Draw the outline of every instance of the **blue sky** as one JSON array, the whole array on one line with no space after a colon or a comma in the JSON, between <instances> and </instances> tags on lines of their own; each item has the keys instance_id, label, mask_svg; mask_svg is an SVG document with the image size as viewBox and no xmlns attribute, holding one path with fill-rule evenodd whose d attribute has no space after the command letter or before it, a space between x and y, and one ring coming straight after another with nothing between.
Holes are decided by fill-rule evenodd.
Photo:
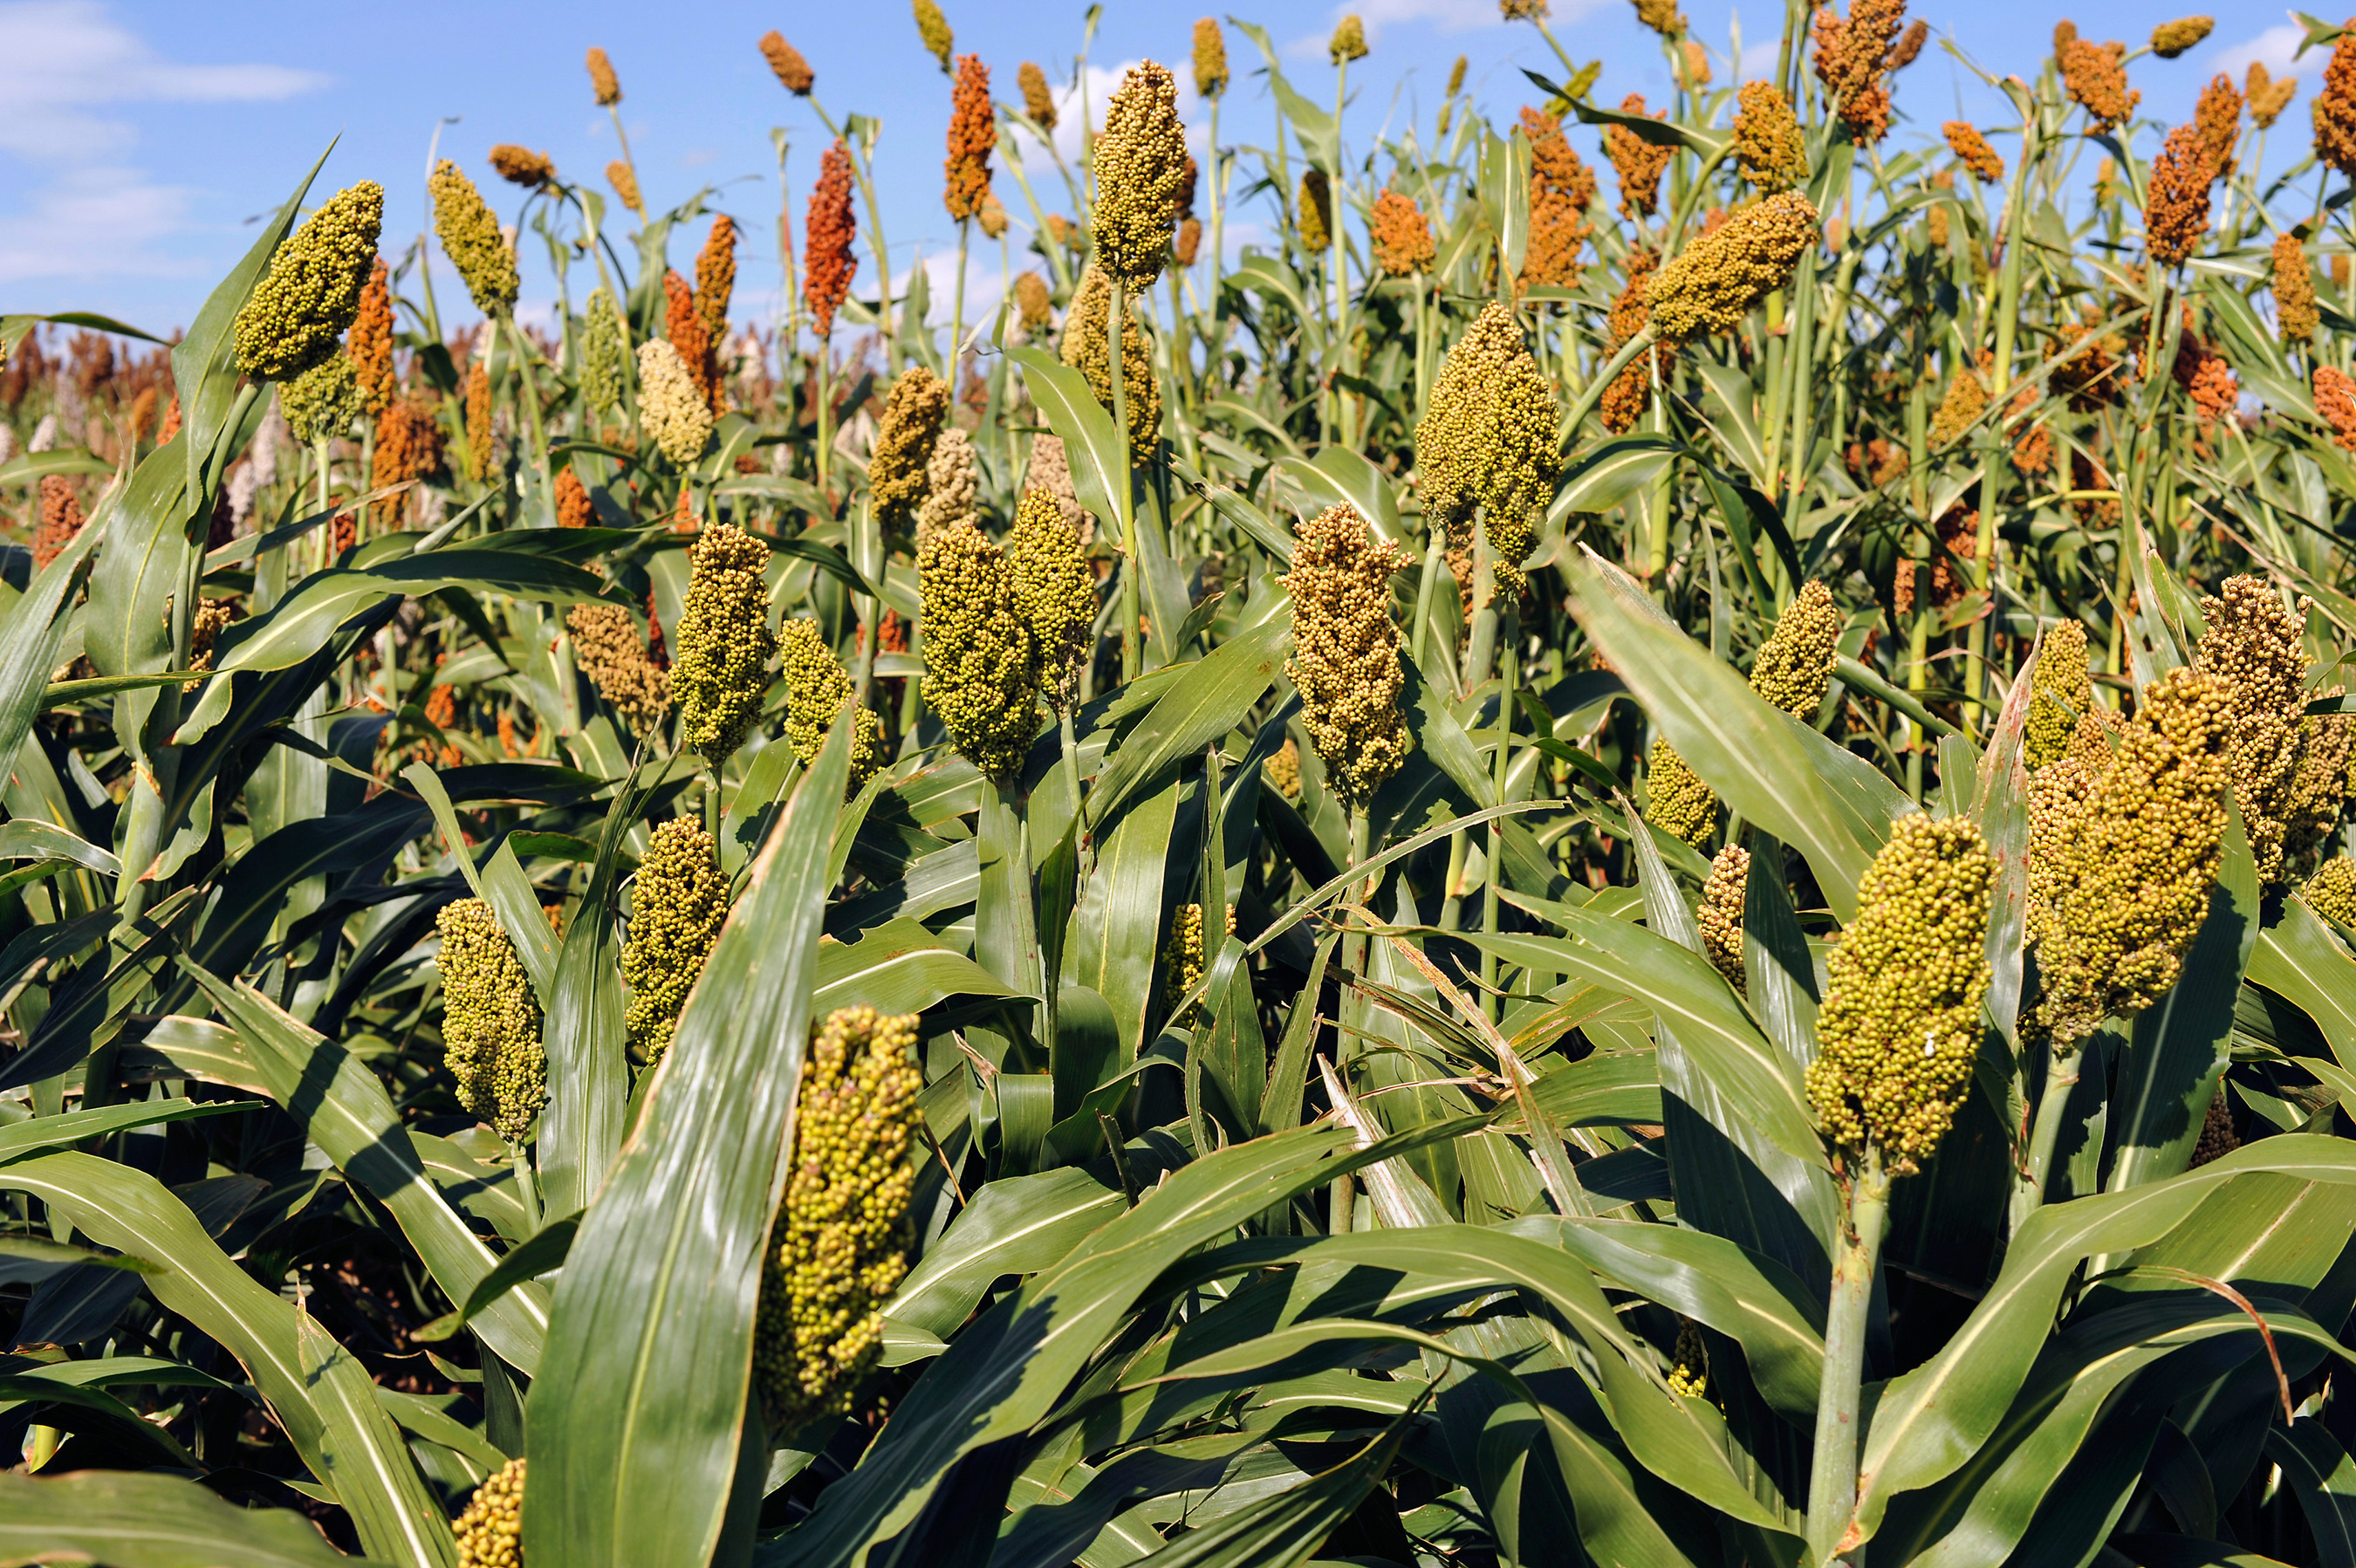
<instances>
[{"instance_id":1,"label":"blue sky","mask_svg":"<svg viewBox=\"0 0 2356 1568\"><path fill-rule=\"evenodd\" d=\"M97 309L160 333L185 323L311 158L340 133L322 188L374 177L388 185L387 252L422 227L426 150L438 116L457 116L442 145L490 188L484 152L497 141L545 149L570 178L591 179L617 151L610 124L592 101L581 59L592 44L609 50L624 81L624 118L651 205L665 206L711 183L747 233L740 262L740 313L775 285L777 188L770 128L787 130L796 233L824 134L809 108L780 91L754 46L766 28L780 27L813 64L829 111L880 117L886 224L896 274L925 254L937 270L955 243L938 198L949 85L920 46L905 0L842 5L519 5L510 0L418 0L401 8L286 0L163 5L154 0L0 0L0 312ZM1471 84L1491 113L1506 116L1534 96L1516 66L1559 73L1534 28L1500 23L1493 0L1274 0L1242 14L1269 29L1297 88L1330 102L1333 78L1323 45L1335 17L1354 8L1365 16L1374 53L1353 69L1346 136L1355 145L1411 111L1427 129L1453 59L1469 55ZM2148 116L2185 118L2201 81L2257 59L2304 81L2268 152L2276 167L2301 152L2320 50L2292 66L2298 28L2244 13L2179 61L2139 60L2131 70ZM960 49L982 53L1001 101L1016 101L1015 67L1036 59L1058 85L1071 81L1085 7L943 0ZM1605 60L1598 98L1665 94L1669 81L1657 46L1625 0L1554 0L1552 27L1574 59ZM2029 73L2047 49L2054 11L2012 0L1932 0L1914 11L1990 70ZM1096 109L1122 65L1151 55L1184 72L1194 8L1109 0L1090 52ZM1987 94L1935 44L1900 81L1901 145L1935 138L1941 119L1996 114ZM1771 59L1781 7L1686 0L1696 35L1717 54L1721 82L1737 12L1751 60ZM1252 45L1229 29L1236 81L1222 111L1222 142L1264 141L1268 102ZM2083 33L2139 42L2178 5L2135 0L2076 16ZM1000 288L995 246L975 253L969 296L985 305ZM1042 202L1055 209L1057 182L1042 156L1031 163ZM545 269L526 268L525 307L552 296ZM1023 220L1019 193L1001 177L1001 199ZM1598 162L1592 133L1573 134L1582 154ZM511 188L494 198L512 215Z\"/></svg>"}]
</instances>

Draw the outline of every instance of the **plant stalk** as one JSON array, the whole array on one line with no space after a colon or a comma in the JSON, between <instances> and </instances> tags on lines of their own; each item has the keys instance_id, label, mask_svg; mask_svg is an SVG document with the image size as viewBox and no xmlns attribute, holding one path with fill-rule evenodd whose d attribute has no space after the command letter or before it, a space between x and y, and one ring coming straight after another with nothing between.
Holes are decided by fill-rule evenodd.
<instances>
[{"instance_id":1,"label":"plant stalk","mask_svg":"<svg viewBox=\"0 0 2356 1568\"><path fill-rule=\"evenodd\" d=\"M1858 1491L1858 1424L1867 1326L1887 1219L1889 1185L1878 1149L1868 1147L1863 1170L1855 1176L1842 1232L1838 1239L1827 1305L1825 1351L1809 1487L1805 1562L1821 1565L1842 1558L1842 1542L1854 1512Z\"/></svg>"}]
</instances>

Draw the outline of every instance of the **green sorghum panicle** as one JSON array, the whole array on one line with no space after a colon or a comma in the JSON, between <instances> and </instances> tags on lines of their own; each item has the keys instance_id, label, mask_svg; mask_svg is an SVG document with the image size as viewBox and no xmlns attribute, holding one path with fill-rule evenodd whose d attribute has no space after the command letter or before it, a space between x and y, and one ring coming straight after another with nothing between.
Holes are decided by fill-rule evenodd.
<instances>
[{"instance_id":1,"label":"green sorghum panicle","mask_svg":"<svg viewBox=\"0 0 2356 1568\"><path fill-rule=\"evenodd\" d=\"M1058 713L1069 704L1090 647L1098 607L1098 583L1076 535L1065 521L1056 498L1042 489L1023 493L1004 548L1012 584L1016 612L1030 633L1031 682Z\"/></svg>"},{"instance_id":2,"label":"green sorghum panicle","mask_svg":"<svg viewBox=\"0 0 2356 1568\"><path fill-rule=\"evenodd\" d=\"M1743 921L1751 855L1743 848L1730 844L1718 851L1704 886L1697 918L1705 955L1738 993L1743 990L1746 980Z\"/></svg>"},{"instance_id":3,"label":"green sorghum panicle","mask_svg":"<svg viewBox=\"0 0 2356 1568\"><path fill-rule=\"evenodd\" d=\"M1368 51L1362 17L1354 13L1343 16L1334 28L1329 39L1329 59L1337 66L1365 57Z\"/></svg>"},{"instance_id":4,"label":"green sorghum panicle","mask_svg":"<svg viewBox=\"0 0 2356 1568\"><path fill-rule=\"evenodd\" d=\"M929 492L928 466L952 399L948 383L921 365L909 368L893 385L872 446L869 468L873 512L886 540L905 542L913 538L917 512Z\"/></svg>"},{"instance_id":5,"label":"green sorghum panicle","mask_svg":"<svg viewBox=\"0 0 2356 1568\"><path fill-rule=\"evenodd\" d=\"M941 429L926 464L927 491L916 514L916 536L918 543L941 529L976 521L979 478L974 445L967 432L952 424Z\"/></svg>"},{"instance_id":6,"label":"green sorghum panicle","mask_svg":"<svg viewBox=\"0 0 2356 1568\"><path fill-rule=\"evenodd\" d=\"M1153 283L1162 272L1187 162L1183 129L1175 113L1176 85L1169 70L1149 59L1130 70L1107 109L1105 127L1093 145L1098 192L1091 217L1097 263L1133 295Z\"/></svg>"},{"instance_id":7,"label":"green sorghum panicle","mask_svg":"<svg viewBox=\"0 0 2356 1568\"><path fill-rule=\"evenodd\" d=\"M304 446L343 436L362 411L362 392L350 357L335 353L292 381L280 384L280 403L292 435Z\"/></svg>"},{"instance_id":8,"label":"green sorghum panicle","mask_svg":"<svg viewBox=\"0 0 2356 1568\"><path fill-rule=\"evenodd\" d=\"M2283 881L2283 852L2300 750L2306 660L2301 643L2307 604L2303 599L2294 614L2255 576L2235 576L2224 582L2222 596L2203 596L2201 607L2207 628L2195 653L2193 667L2220 675L2232 695L2229 766L2233 787L2262 884Z\"/></svg>"},{"instance_id":9,"label":"green sorghum panicle","mask_svg":"<svg viewBox=\"0 0 2356 1568\"><path fill-rule=\"evenodd\" d=\"M2170 20L2155 27L2150 38L2152 53L2163 59L2177 59L2206 38L2213 28L2213 18L2206 16L2194 16Z\"/></svg>"},{"instance_id":10,"label":"green sorghum panicle","mask_svg":"<svg viewBox=\"0 0 2356 1568\"><path fill-rule=\"evenodd\" d=\"M2356 861L2344 854L2327 859L2308 880L2303 890L2304 899L2315 913L2342 925L2356 928Z\"/></svg>"},{"instance_id":11,"label":"green sorghum panicle","mask_svg":"<svg viewBox=\"0 0 2356 1568\"><path fill-rule=\"evenodd\" d=\"M2082 623L2072 620L2061 623L2047 633L2036 657L2031 675L2030 707L2026 720L2025 756L2027 767L2034 772L2065 755L2082 717L2094 707L2086 633Z\"/></svg>"},{"instance_id":12,"label":"green sorghum panicle","mask_svg":"<svg viewBox=\"0 0 2356 1568\"><path fill-rule=\"evenodd\" d=\"M1776 708L1804 721L1813 718L1821 703L1837 660L1837 644L1843 618L1827 588L1819 581L1811 579L1784 608L1773 631L1756 655L1750 681L1754 691Z\"/></svg>"},{"instance_id":13,"label":"green sorghum panicle","mask_svg":"<svg viewBox=\"0 0 2356 1568\"><path fill-rule=\"evenodd\" d=\"M691 551L691 580L677 629L677 650L670 675L670 691L680 714L680 745L701 754L716 770L740 746L759 713L776 639L770 625L768 589L763 577L769 553L766 546L728 523L705 528Z\"/></svg>"},{"instance_id":14,"label":"green sorghum panicle","mask_svg":"<svg viewBox=\"0 0 2356 1568\"><path fill-rule=\"evenodd\" d=\"M667 1050L681 1012L723 925L729 908L728 880L719 866L713 841L694 821L679 817L655 827L634 882L627 938L620 957L621 973L630 991L625 1021L631 1047L651 1069Z\"/></svg>"},{"instance_id":15,"label":"green sorghum panicle","mask_svg":"<svg viewBox=\"0 0 2356 1568\"><path fill-rule=\"evenodd\" d=\"M1551 388L1538 371L1509 307L1493 301L1450 352L1434 384L1430 408L1417 430L1417 472L1428 518L1443 529L1452 548L1466 543L1472 509L1480 505L1499 588L1517 601L1524 582L1516 564L1531 548L1530 511L1545 502L1556 474L1556 425L1559 416Z\"/></svg>"},{"instance_id":16,"label":"green sorghum panicle","mask_svg":"<svg viewBox=\"0 0 2356 1568\"><path fill-rule=\"evenodd\" d=\"M669 673L650 658L646 637L628 609L603 603L574 605L567 613L566 623L573 639L575 667L588 676L601 696L618 712L633 734L652 740L669 710Z\"/></svg>"},{"instance_id":17,"label":"green sorghum panicle","mask_svg":"<svg viewBox=\"0 0 2356 1568\"><path fill-rule=\"evenodd\" d=\"M370 180L337 192L276 249L267 270L236 319L234 329L239 369L256 380L290 381L336 354L339 337L353 325L375 258L383 207L382 187Z\"/></svg>"},{"instance_id":18,"label":"green sorghum panicle","mask_svg":"<svg viewBox=\"0 0 2356 1568\"><path fill-rule=\"evenodd\" d=\"M1707 840L1715 826L1717 799L1711 789L1683 759L1665 736L1658 736L1651 745L1647 779L1648 799L1644 815L1653 824L1687 843L1697 845Z\"/></svg>"},{"instance_id":19,"label":"green sorghum panicle","mask_svg":"<svg viewBox=\"0 0 2356 1568\"><path fill-rule=\"evenodd\" d=\"M1189 1009L1187 1017L1179 1017L1173 1013L1182 998L1202 980L1206 963L1203 908L1198 902L1179 905L1163 954L1163 1004L1170 1026L1190 1027L1200 1022L1200 1005ZM1225 930L1231 935L1236 917L1232 907L1224 907Z\"/></svg>"},{"instance_id":20,"label":"green sorghum panicle","mask_svg":"<svg viewBox=\"0 0 2356 1568\"><path fill-rule=\"evenodd\" d=\"M603 285L592 293L585 306L582 342L582 391L590 406L601 411L619 410L624 399L626 357L630 351L626 324L612 295Z\"/></svg>"},{"instance_id":21,"label":"green sorghum panicle","mask_svg":"<svg viewBox=\"0 0 2356 1568\"><path fill-rule=\"evenodd\" d=\"M937 0L913 0L914 16L923 45L937 60L944 73L950 70L954 46L953 33Z\"/></svg>"},{"instance_id":22,"label":"green sorghum panicle","mask_svg":"<svg viewBox=\"0 0 2356 1568\"><path fill-rule=\"evenodd\" d=\"M1112 286L1103 271L1092 263L1085 270L1066 310L1060 346L1062 362L1083 371L1100 405L1109 411L1112 405L1109 329ZM1152 452L1162 424L1161 396L1151 350L1143 322L1132 300L1122 324L1123 394L1133 463Z\"/></svg>"},{"instance_id":23,"label":"green sorghum panicle","mask_svg":"<svg viewBox=\"0 0 2356 1568\"><path fill-rule=\"evenodd\" d=\"M2138 715L2116 732L2116 754L2088 786L2083 804L2048 832L2048 865L2040 872L2036 822L2032 821L2032 899L2040 882L2051 890L2038 953L2046 992L2030 1022L2050 1036L2056 1050L2072 1050L2108 1016L2139 1013L2169 990L2207 913L2219 860L2236 695L2220 676L2185 667L2146 687ZM2063 764L2040 770L2033 786Z\"/></svg>"},{"instance_id":24,"label":"green sorghum panicle","mask_svg":"<svg viewBox=\"0 0 2356 1568\"><path fill-rule=\"evenodd\" d=\"M1969 1083L1981 1032L1980 1007L1991 974L1984 946L1996 865L1976 826L1965 818L1935 821L1919 814L1901 818L1858 886L1859 912L1829 958L1826 992L1817 1020L1818 1056L1806 1073L1808 1095L1827 1139L1853 1158L1871 1146L1894 1174L1911 1173L1935 1152Z\"/></svg>"},{"instance_id":25,"label":"green sorghum panicle","mask_svg":"<svg viewBox=\"0 0 2356 1568\"><path fill-rule=\"evenodd\" d=\"M2306 870L2337 829L2346 805L2351 749L2356 749L2356 717L2333 714L2305 717L2301 728L2300 754L2287 815L2284 849L2286 877ZM2319 697L2344 696L2343 689L2335 687L2315 693Z\"/></svg>"},{"instance_id":26,"label":"green sorghum panicle","mask_svg":"<svg viewBox=\"0 0 2356 1568\"><path fill-rule=\"evenodd\" d=\"M785 623L780 639L780 674L787 694L784 738L806 765L816 759L853 691L852 681L813 618L797 618ZM847 793L859 791L882 763L881 720L873 711L862 706L855 718Z\"/></svg>"},{"instance_id":27,"label":"green sorghum panicle","mask_svg":"<svg viewBox=\"0 0 2356 1568\"><path fill-rule=\"evenodd\" d=\"M923 1081L915 1059L916 1015L883 1015L861 1006L836 1010L819 1027L803 1068L786 1191L766 1249L754 1349L754 1374L774 1433L787 1434L818 1418L849 1413L860 1380L881 1353L881 1309L903 1280L914 1235L907 1213L915 1184L915 1132Z\"/></svg>"},{"instance_id":28,"label":"green sorghum panicle","mask_svg":"<svg viewBox=\"0 0 2356 1568\"><path fill-rule=\"evenodd\" d=\"M1719 229L1694 239L1651 280L1646 293L1651 320L1661 341L1681 344L1734 328L1766 295L1787 281L1801 256L1820 241L1821 231L1816 209L1797 191L1786 190L1736 209Z\"/></svg>"},{"instance_id":29,"label":"green sorghum panicle","mask_svg":"<svg viewBox=\"0 0 2356 1568\"><path fill-rule=\"evenodd\" d=\"M1347 802L1362 806L1399 767L1413 744L1398 704L1404 683L1400 634L1391 617L1390 577L1412 564L1412 558L1394 545L1376 539L1364 517L1346 505L1333 507L1301 525L1290 571L1280 580L1290 595L1294 651L1285 667L1302 701L1301 723L1326 765L1328 781Z\"/></svg>"},{"instance_id":30,"label":"green sorghum panicle","mask_svg":"<svg viewBox=\"0 0 2356 1568\"><path fill-rule=\"evenodd\" d=\"M1220 97L1231 78L1222 33L1215 19L1208 16L1197 19L1193 31L1193 73L1198 95L1207 99Z\"/></svg>"},{"instance_id":31,"label":"green sorghum panicle","mask_svg":"<svg viewBox=\"0 0 2356 1568\"><path fill-rule=\"evenodd\" d=\"M1305 170L1301 177L1296 200L1300 240L1303 249L1313 254L1321 254L1332 247L1333 228L1331 183L1324 172L1312 166Z\"/></svg>"},{"instance_id":32,"label":"green sorghum panicle","mask_svg":"<svg viewBox=\"0 0 2356 1568\"><path fill-rule=\"evenodd\" d=\"M478 1487L453 1527L456 1538L458 1568L521 1568L521 1512L528 1460L519 1457L509 1460Z\"/></svg>"},{"instance_id":33,"label":"green sorghum panicle","mask_svg":"<svg viewBox=\"0 0 2356 1568\"><path fill-rule=\"evenodd\" d=\"M541 1040L542 1012L517 951L488 905L477 897L446 905L437 915L444 1013L443 1032L446 1061L466 1111L487 1121L510 1144L521 1144L545 1097L545 1060Z\"/></svg>"},{"instance_id":34,"label":"green sorghum panicle","mask_svg":"<svg viewBox=\"0 0 2356 1568\"><path fill-rule=\"evenodd\" d=\"M495 215L476 187L454 161L440 159L429 180L436 234L444 251L466 284L476 306L487 316L504 317L511 311L519 288L517 263Z\"/></svg>"},{"instance_id":35,"label":"green sorghum panicle","mask_svg":"<svg viewBox=\"0 0 2356 1568\"><path fill-rule=\"evenodd\" d=\"M713 424L709 404L676 348L664 338L652 338L637 346L640 396L637 408L642 426L664 456L679 467L688 467L700 457L711 440Z\"/></svg>"},{"instance_id":36,"label":"green sorghum panicle","mask_svg":"<svg viewBox=\"0 0 2356 1568\"><path fill-rule=\"evenodd\" d=\"M2029 858L2025 922L2029 944L2039 944L2052 926L2065 886L2068 845L2083 816L2093 788L2106 774L2126 720L2109 709L2090 705L2077 719L2060 755L2039 766L2030 777L2029 795Z\"/></svg>"},{"instance_id":37,"label":"green sorghum panicle","mask_svg":"<svg viewBox=\"0 0 2356 1568\"><path fill-rule=\"evenodd\" d=\"M1014 579L1003 552L970 524L943 531L924 543L919 552L924 702L940 719L956 748L991 781L1008 785L1017 778L1038 726L1029 632L1016 611Z\"/></svg>"}]
</instances>

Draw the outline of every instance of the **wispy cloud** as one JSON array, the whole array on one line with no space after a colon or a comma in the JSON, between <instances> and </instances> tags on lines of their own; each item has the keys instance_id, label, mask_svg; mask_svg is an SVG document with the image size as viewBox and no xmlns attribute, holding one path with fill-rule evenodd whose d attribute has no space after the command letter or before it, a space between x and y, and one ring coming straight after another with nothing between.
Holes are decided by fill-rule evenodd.
<instances>
[{"instance_id":1,"label":"wispy cloud","mask_svg":"<svg viewBox=\"0 0 2356 1568\"><path fill-rule=\"evenodd\" d=\"M2319 74L2331 57L2329 48L2310 49L2301 59L2293 58L2306 34L2303 27L2285 22L2213 53L2207 64L2208 70L2224 72L2239 81L2252 62L2261 63L2276 79L2292 76L2311 77Z\"/></svg>"},{"instance_id":2,"label":"wispy cloud","mask_svg":"<svg viewBox=\"0 0 2356 1568\"><path fill-rule=\"evenodd\" d=\"M99 0L0 0L0 152L31 176L30 196L18 210L0 215L0 282L69 275L174 275L202 268L201 263L171 255L157 244L185 228L189 202L186 190L155 182L132 161L138 131L121 111L152 102L213 103L279 101L324 87L328 80L319 73L267 64L201 64L167 60L116 19Z\"/></svg>"}]
</instances>

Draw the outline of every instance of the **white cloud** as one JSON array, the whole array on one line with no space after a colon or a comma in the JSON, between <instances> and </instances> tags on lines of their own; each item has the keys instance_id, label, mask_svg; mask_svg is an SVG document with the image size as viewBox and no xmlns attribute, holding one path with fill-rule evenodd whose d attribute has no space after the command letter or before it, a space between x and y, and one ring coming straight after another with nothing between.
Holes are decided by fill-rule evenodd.
<instances>
[{"instance_id":1,"label":"white cloud","mask_svg":"<svg viewBox=\"0 0 2356 1568\"><path fill-rule=\"evenodd\" d=\"M1780 39L1771 38L1744 46L1739 69L1739 78L1744 81L1770 78L1778 61L1781 47Z\"/></svg>"},{"instance_id":2,"label":"white cloud","mask_svg":"<svg viewBox=\"0 0 2356 1568\"><path fill-rule=\"evenodd\" d=\"M203 265L148 249L186 228L189 198L184 189L155 183L130 161L137 129L113 109L138 104L277 101L319 89L328 79L318 73L266 64L194 64L166 60L112 16L100 0L0 0L0 148L37 182L24 208L0 218L0 282L72 274L182 275Z\"/></svg>"},{"instance_id":3,"label":"white cloud","mask_svg":"<svg viewBox=\"0 0 2356 1568\"><path fill-rule=\"evenodd\" d=\"M2213 55L2204 69L2227 73L2239 81L2254 61L2264 65L2271 76L2278 79L2291 76L2310 77L2319 74L2331 57L2329 48L2311 48L2302 59L2292 59L2306 35L2303 27L2288 22L2270 27L2254 38L2226 47Z\"/></svg>"}]
</instances>

